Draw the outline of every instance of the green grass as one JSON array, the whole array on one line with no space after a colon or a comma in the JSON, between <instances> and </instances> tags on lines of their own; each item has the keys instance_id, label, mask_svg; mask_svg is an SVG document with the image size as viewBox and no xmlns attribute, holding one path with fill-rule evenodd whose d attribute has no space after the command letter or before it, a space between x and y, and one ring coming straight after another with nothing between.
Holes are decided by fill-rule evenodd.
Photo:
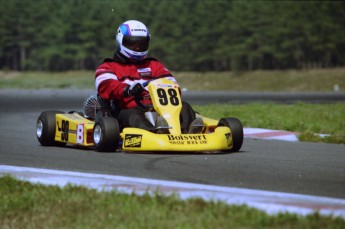
<instances>
[{"instance_id":1,"label":"green grass","mask_svg":"<svg viewBox=\"0 0 345 229\"><path fill-rule=\"evenodd\" d=\"M308 70L264 71L258 71L244 72L238 75L236 75L231 72L214 72L198 73L194 72L186 73L176 73L175 76L182 87L186 87L190 90L216 90L249 91L270 91L275 92L279 91L290 92L330 92L334 90L334 85L338 85L342 91L345 91L345 68L337 68L335 69L322 69Z\"/></svg>"},{"instance_id":2,"label":"green grass","mask_svg":"<svg viewBox=\"0 0 345 229\"><path fill-rule=\"evenodd\" d=\"M220 90L243 91L272 91L303 92L309 91L318 92L329 92L333 91L334 85L338 85L341 91L345 91L345 68L336 68L334 69L297 70L277 71L258 71L244 72L239 75L229 72L174 72L174 75L182 88L186 88L190 90ZM94 71L79 71L51 73L47 72L12 72L0 71L0 88L21 88L28 89L51 88L94 88Z\"/></svg>"},{"instance_id":3,"label":"green grass","mask_svg":"<svg viewBox=\"0 0 345 229\"><path fill-rule=\"evenodd\" d=\"M341 143L345 144L345 121L344 117L345 111L345 103L321 104L310 104L300 103L287 105L285 104L261 103L253 103L251 104L241 104L243 105L230 104L193 105L193 108L201 114L205 116L217 119L225 117L235 117L241 120L243 126L248 127L265 128L269 129L282 130L297 132L300 140L305 141L336 143ZM321 137L317 134L328 134L329 136L325 137Z\"/></svg>"},{"instance_id":4,"label":"green grass","mask_svg":"<svg viewBox=\"0 0 345 229\"><path fill-rule=\"evenodd\" d=\"M158 193L152 197L147 195L142 196L123 194L115 192L99 192L82 187L78 187L69 185L63 188L39 185L17 180L9 176L0 178L0 222L1 228L304 228L345 228L345 220L338 217L322 216L316 213L305 217L292 214L267 215L266 213L244 206L232 206L219 202L206 202L200 199L192 199L184 202L175 196L165 196Z\"/></svg>"},{"instance_id":5,"label":"green grass","mask_svg":"<svg viewBox=\"0 0 345 229\"><path fill-rule=\"evenodd\" d=\"M0 72L0 88L8 88L31 89L54 88L61 89L65 88L78 89L89 89L94 88L94 73L85 71L73 71L69 72L54 72L56 73L48 72Z\"/></svg>"}]
</instances>

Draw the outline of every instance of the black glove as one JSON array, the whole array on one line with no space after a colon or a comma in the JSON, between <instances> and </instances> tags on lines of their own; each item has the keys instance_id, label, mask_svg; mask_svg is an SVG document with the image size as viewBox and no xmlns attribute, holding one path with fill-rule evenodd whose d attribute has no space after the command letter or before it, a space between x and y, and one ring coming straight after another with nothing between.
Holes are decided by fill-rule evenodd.
<instances>
[{"instance_id":1,"label":"black glove","mask_svg":"<svg viewBox=\"0 0 345 229\"><path fill-rule=\"evenodd\" d=\"M135 83L131 85L129 85L126 87L125 87L124 91L124 95L125 97L134 96L140 95L144 90L143 86L139 83Z\"/></svg>"}]
</instances>

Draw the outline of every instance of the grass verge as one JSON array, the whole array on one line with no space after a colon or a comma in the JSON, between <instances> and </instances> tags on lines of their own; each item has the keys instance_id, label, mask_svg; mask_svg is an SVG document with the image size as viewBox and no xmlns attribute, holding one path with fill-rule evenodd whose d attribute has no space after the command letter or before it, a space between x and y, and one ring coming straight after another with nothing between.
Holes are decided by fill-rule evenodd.
<instances>
[{"instance_id":1,"label":"grass verge","mask_svg":"<svg viewBox=\"0 0 345 229\"><path fill-rule=\"evenodd\" d=\"M185 87L189 90L226 90L239 91L247 91L292 92L330 92L334 91L334 87L339 87L339 91L345 91L345 68L335 68L333 69L296 70L274 71L266 71L262 70L246 72L242 72L241 74L235 74L231 72L206 72L202 73L196 72L183 72L174 74L179 83L182 88Z\"/></svg>"},{"instance_id":2,"label":"grass verge","mask_svg":"<svg viewBox=\"0 0 345 229\"><path fill-rule=\"evenodd\" d=\"M82 187L78 187L69 185L63 188L55 186L45 186L17 180L9 176L5 176L0 179L0 224L2 228L304 228L345 228L345 220L338 217L322 216L316 213L305 217L286 213L272 216L260 211L244 206L232 206L219 202L206 202L200 199L191 199L185 202L174 196L165 196L158 193L152 197L148 195L143 196L123 194L115 192L99 192Z\"/></svg>"},{"instance_id":3,"label":"grass verge","mask_svg":"<svg viewBox=\"0 0 345 229\"><path fill-rule=\"evenodd\" d=\"M94 83L94 73L87 71L81 71L59 72L8 72L0 71L0 88L7 88L30 89L40 89L44 88L61 89L65 88L86 89L93 89L95 84Z\"/></svg>"},{"instance_id":4,"label":"grass verge","mask_svg":"<svg viewBox=\"0 0 345 229\"><path fill-rule=\"evenodd\" d=\"M201 114L207 117L218 119L226 117L235 117L241 120L243 126L279 130L285 130L299 133L298 134L298 138L302 141L322 142L333 143L340 143L345 144L345 121L344 117L345 111L345 103L323 104L308 104L304 103L288 104L260 103L252 103L250 104L222 104L200 105L193 105L193 108ZM329 136L320 137L319 134L325 134Z\"/></svg>"},{"instance_id":5,"label":"grass verge","mask_svg":"<svg viewBox=\"0 0 345 229\"><path fill-rule=\"evenodd\" d=\"M181 87L190 90L211 90L254 91L265 91L306 92L332 92L337 84L340 91L345 91L345 68L336 68L332 69L296 70L276 71L257 71L243 72L238 75L231 72L173 72L174 75ZM94 71L88 71L50 72L12 72L0 71L0 88L17 88L28 89L51 88L69 88L94 89Z\"/></svg>"}]
</instances>

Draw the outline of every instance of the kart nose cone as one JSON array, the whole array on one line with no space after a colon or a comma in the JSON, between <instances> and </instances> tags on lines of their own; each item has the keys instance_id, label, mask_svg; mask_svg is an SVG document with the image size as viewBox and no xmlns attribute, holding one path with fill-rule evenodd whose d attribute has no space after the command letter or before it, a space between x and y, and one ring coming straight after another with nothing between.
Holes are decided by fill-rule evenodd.
<instances>
[{"instance_id":1,"label":"kart nose cone","mask_svg":"<svg viewBox=\"0 0 345 229\"><path fill-rule=\"evenodd\" d=\"M99 144L101 139L102 133L101 128L98 124L96 127L95 125L93 136L94 142L95 144Z\"/></svg>"},{"instance_id":2,"label":"kart nose cone","mask_svg":"<svg viewBox=\"0 0 345 229\"><path fill-rule=\"evenodd\" d=\"M42 136L43 128L43 124L41 120L38 120L36 127L36 131L37 137L41 138L40 137Z\"/></svg>"}]
</instances>

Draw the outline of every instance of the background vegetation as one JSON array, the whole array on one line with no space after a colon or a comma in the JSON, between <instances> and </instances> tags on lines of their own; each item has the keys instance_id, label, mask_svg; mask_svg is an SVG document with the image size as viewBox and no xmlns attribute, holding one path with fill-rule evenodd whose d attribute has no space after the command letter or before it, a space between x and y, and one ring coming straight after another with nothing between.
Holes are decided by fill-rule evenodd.
<instances>
[{"instance_id":1,"label":"background vegetation","mask_svg":"<svg viewBox=\"0 0 345 229\"><path fill-rule=\"evenodd\" d=\"M144 0L140 1L128 0L67 0L63 1L51 0L0 0L0 69L9 70L38 70L53 71L95 69L103 58L112 55L115 45L115 32L120 23L129 19L139 19L149 26L152 36L151 55L161 59L172 71L203 71L224 70L239 71L244 70L305 68L345 66L345 4L341 1L271 1L183 0L174 1Z\"/></svg>"}]
</instances>

